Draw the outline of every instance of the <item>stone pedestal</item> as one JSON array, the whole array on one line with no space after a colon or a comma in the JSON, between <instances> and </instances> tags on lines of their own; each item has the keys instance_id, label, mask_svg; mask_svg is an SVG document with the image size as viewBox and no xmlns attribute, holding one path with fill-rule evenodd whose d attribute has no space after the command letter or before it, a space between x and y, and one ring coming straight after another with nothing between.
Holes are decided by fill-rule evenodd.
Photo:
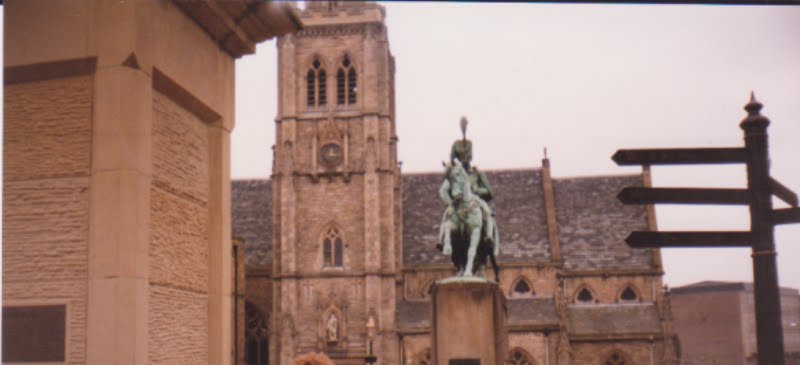
<instances>
[{"instance_id":1,"label":"stone pedestal","mask_svg":"<svg viewBox=\"0 0 800 365\"><path fill-rule=\"evenodd\" d=\"M432 294L433 316L432 356L435 365L503 365L507 352L506 306L505 298L496 283L480 278L453 277L439 281L434 285Z\"/></svg>"}]
</instances>

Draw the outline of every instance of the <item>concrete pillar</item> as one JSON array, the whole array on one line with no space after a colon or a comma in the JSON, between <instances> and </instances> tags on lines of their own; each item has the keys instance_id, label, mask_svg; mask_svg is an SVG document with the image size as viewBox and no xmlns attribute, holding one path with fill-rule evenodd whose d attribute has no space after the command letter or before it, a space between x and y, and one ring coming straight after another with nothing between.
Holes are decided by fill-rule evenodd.
<instances>
[{"instance_id":1,"label":"concrete pillar","mask_svg":"<svg viewBox=\"0 0 800 365\"><path fill-rule=\"evenodd\" d=\"M112 364L185 363L231 364L232 351L232 284L230 210L230 133L234 124L234 60L259 41L300 28L294 11L281 5L241 1L251 24L276 5L285 8L259 27L242 29L219 2L67 0L14 0L5 2L5 77L4 174L4 248L3 294L4 306L49 306L63 309L66 323L45 323L41 329L65 332L62 354L46 354L67 363Z\"/></svg>"}]
</instances>

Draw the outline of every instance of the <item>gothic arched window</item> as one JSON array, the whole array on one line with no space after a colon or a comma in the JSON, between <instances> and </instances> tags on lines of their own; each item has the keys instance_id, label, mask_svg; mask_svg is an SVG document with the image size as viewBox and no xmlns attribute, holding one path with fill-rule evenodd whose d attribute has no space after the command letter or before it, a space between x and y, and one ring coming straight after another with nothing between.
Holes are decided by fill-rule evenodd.
<instances>
[{"instance_id":1,"label":"gothic arched window","mask_svg":"<svg viewBox=\"0 0 800 365\"><path fill-rule=\"evenodd\" d=\"M326 90L326 73L318 59L314 59L310 68L306 76L307 90L307 106L312 107L326 105L327 101Z\"/></svg>"},{"instance_id":2,"label":"gothic arched window","mask_svg":"<svg viewBox=\"0 0 800 365\"><path fill-rule=\"evenodd\" d=\"M355 68L347 55L345 55L337 72L337 105L354 105L357 101L357 76Z\"/></svg>"},{"instance_id":3,"label":"gothic arched window","mask_svg":"<svg viewBox=\"0 0 800 365\"><path fill-rule=\"evenodd\" d=\"M507 362L508 365L534 365L529 354L520 348L516 348L511 350Z\"/></svg>"},{"instance_id":4,"label":"gothic arched window","mask_svg":"<svg viewBox=\"0 0 800 365\"><path fill-rule=\"evenodd\" d=\"M589 288L585 287L582 287L577 293L575 297L575 301L578 303L582 303L586 304L593 303L595 299L594 295Z\"/></svg>"},{"instance_id":5,"label":"gothic arched window","mask_svg":"<svg viewBox=\"0 0 800 365\"><path fill-rule=\"evenodd\" d=\"M323 267L343 267L343 244L340 232L334 227L329 227L325 233L323 240Z\"/></svg>"},{"instance_id":6,"label":"gothic arched window","mask_svg":"<svg viewBox=\"0 0 800 365\"><path fill-rule=\"evenodd\" d=\"M628 363L625 358L620 352L616 351L610 355L603 363L603 365L627 365Z\"/></svg>"},{"instance_id":7,"label":"gothic arched window","mask_svg":"<svg viewBox=\"0 0 800 365\"><path fill-rule=\"evenodd\" d=\"M269 361L269 356L268 333L266 322L262 313L253 305L249 302L245 302L245 319L246 323L245 332L245 363L248 365L268 365Z\"/></svg>"},{"instance_id":8,"label":"gothic arched window","mask_svg":"<svg viewBox=\"0 0 800 365\"><path fill-rule=\"evenodd\" d=\"M635 290L629 285L627 286L626 286L624 290L620 293L619 300L623 302L631 302L636 301L638 300L638 296Z\"/></svg>"},{"instance_id":9,"label":"gothic arched window","mask_svg":"<svg viewBox=\"0 0 800 365\"><path fill-rule=\"evenodd\" d=\"M521 297L532 296L534 293L532 286L524 277L520 277L512 286L511 297Z\"/></svg>"}]
</instances>

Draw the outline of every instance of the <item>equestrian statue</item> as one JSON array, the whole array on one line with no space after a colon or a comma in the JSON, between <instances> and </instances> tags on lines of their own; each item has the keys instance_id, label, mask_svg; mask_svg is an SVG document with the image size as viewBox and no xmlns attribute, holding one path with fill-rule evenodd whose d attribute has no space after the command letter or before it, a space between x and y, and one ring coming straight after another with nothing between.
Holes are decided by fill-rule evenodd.
<instances>
[{"instance_id":1,"label":"equestrian statue","mask_svg":"<svg viewBox=\"0 0 800 365\"><path fill-rule=\"evenodd\" d=\"M457 276L471 277L477 275L485 276L484 271L487 259L491 260L496 281L499 281L499 271L496 261L499 251L500 242L493 211L489 204L492 198L493 193L486 176L471 164L472 154L472 142L466 138L467 119L462 117L461 122L462 138L452 144L450 162L445 164L445 178L439 190L440 197L447 206L443 215L437 248L450 257L457 271Z\"/></svg>"}]
</instances>

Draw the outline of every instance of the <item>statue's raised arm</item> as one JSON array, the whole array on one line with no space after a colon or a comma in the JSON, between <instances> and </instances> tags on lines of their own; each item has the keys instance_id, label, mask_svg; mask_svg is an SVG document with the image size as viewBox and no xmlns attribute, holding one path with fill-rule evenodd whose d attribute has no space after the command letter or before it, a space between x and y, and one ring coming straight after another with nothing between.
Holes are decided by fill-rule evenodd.
<instances>
[{"instance_id":1,"label":"statue's raised arm","mask_svg":"<svg viewBox=\"0 0 800 365\"><path fill-rule=\"evenodd\" d=\"M451 150L450 163L445 166L445 178L439 190L440 197L447 206L442 218L439 246L444 254L450 256L458 272L461 276L473 276L485 266L487 257L492 260L496 280L498 276L497 267L495 260L499 252L499 236L495 223L493 210L488 203L493 199L493 193L486 176L471 164L472 156L472 142L466 138L466 118L461 119L462 139L454 141Z\"/></svg>"}]
</instances>

